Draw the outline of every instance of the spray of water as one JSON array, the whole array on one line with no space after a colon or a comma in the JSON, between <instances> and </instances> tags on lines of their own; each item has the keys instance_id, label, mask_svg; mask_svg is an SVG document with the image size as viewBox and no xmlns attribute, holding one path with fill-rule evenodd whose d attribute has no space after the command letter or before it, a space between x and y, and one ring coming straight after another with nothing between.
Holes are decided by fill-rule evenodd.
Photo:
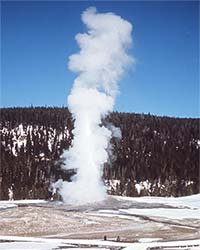
<instances>
[{"instance_id":1,"label":"spray of water","mask_svg":"<svg viewBox=\"0 0 200 250\"><path fill-rule=\"evenodd\" d=\"M82 204L99 201L105 199L106 195L106 191L101 179L102 179L103 164L107 161L108 155L107 149L112 135L112 131L101 125L102 118L112 111L114 106L115 98L118 92L118 87L117 83L125 69L134 59L127 54L127 50L130 46L132 42L131 36L132 26L130 23L113 13L97 13L96 8L91 7L82 13L82 20L88 29L87 33L76 35L76 40L80 48L80 52L69 57L69 69L74 72L79 73L78 77L75 79L71 93L68 97L68 106L75 120L75 127L73 131L74 137L73 143L70 149L62 154L65 158L65 168L70 169L72 168L77 170L77 174L73 177L72 182L63 182L60 193L64 201L71 204Z\"/></svg>"}]
</instances>

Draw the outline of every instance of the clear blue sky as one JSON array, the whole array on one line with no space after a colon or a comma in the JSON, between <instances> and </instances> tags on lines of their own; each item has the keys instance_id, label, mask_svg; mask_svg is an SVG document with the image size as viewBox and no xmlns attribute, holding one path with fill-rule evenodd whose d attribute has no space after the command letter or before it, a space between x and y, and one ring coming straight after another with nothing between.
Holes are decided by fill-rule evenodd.
<instances>
[{"instance_id":1,"label":"clear blue sky","mask_svg":"<svg viewBox=\"0 0 200 250\"><path fill-rule=\"evenodd\" d=\"M123 17L133 24L133 35L134 45L131 52L137 60L137 64L123 78L120 83L121 94L117 97L115 110L125 112L147 113L180 117L199 117L199 36L198 32L199 28L199 3L190 1L166 2L157 1L143 2L118 1L102 2L92 1L62 2L28 2L1 2L1 19L2 31L1 35L2 47L2 64L1 107L24 106L66 106L66 100L72 86L75 75L67 69L68 56L78 51L74 37L77 33L84 32L85 28L81 22L81 14L88 6L96 6L99 12L113 12Z\"/></svg>"}]
</instances>

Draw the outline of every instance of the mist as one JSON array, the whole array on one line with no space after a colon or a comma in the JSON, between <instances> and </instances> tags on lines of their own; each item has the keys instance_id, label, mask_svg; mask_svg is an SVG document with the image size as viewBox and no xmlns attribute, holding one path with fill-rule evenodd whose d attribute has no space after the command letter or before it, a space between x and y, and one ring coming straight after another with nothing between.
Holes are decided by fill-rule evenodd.
<instances>
[{"instance_id":1,"label":"mist","mask_svg":"<svg viewBox=\"0 0 200 250\"><path fill-rule=\"evenodd\" d=\"M79 52L70 56L68 66L70 70L78 74L74 81L70 95L68 97L68 107L72 114L75 121L73 133L74 139L69 150L64 152L62 156L65 160L64 169L76 169L77 174L73 176L71 182L63 181L60 189L60 193L64 202L71 204L82 204L100 201L106 198L106 189L102 180L103 168L104 164L108 159L108 151L109 145L113 132L113 127L107 128L102 125L102 119L112 111L119 91L118 83L127 66L135 61L127 52L132 43L131 31L132 33L132 25L127 21L118 16L113 13L98 13L95 7L91 7L82 12L82 22L86 25L87 33L77 34L75 38L80 48Z\"/></svg>"}]
</instances>

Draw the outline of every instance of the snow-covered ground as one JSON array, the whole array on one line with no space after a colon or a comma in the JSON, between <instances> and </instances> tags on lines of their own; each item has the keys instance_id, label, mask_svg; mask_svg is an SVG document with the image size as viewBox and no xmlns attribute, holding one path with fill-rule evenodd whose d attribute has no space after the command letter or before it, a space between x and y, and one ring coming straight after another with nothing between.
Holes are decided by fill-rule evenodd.
<instances>
[{"instance_id":1,"label":"snow-covered ground","mask_svg":"<svg viewBox=\"0 0 200 250\"><path fill-rule=\"evenodd\" d=\"M128 216L133 215L137 215L155 217L162 217L170 219L199 219L200 217L200 194L196 195L195 195L184 197L175 198L169 197L141 197L137 198L127 197L123 197L117 196L117 200L122 201L134 201L140 203L157 204L170 206L169 208L165 207L159 207L153 208L155 207L147 208L133 208L113 210L99 210L100 213L106 215L110 216L115 215L113 216L120 215L126 215Z\"/></svg>"},{"instance_id":2,"label":"snow-covered ground","mask_svg":"<svg viewBox=\"0 0 200 250\"><path fill-rule=\"evenodd\" d=\"M77 240L67 239L49 239L29 237L10 237L0 236L0 240L7 241L11 242L6 242L0 243L0 250L54 250L58 249L79 250L100 250L117 249L121 248L125 250L150 250L159 249L168 250L166 249L199 250L200 248L200 240L190 240L180 241L162 242L157 239L142 239L137 243L114 242L112 241L88 240L83 240L75 239Z\"/></svg>"},{"instance_id":3,"label":"snow-covered ground","mask_svg":"<svg viewBox=\"0 0 200 250\"><path fill-rule=\"evenodd\" d=\"M72 206L58 202L50 202L39 200L0 201L0 250L36 250L77 249L82 248L94 250L100 249L101 250L109 249L116 250L122 249L127 250L179 250L200 250L200 194L191 196L178 198L144 197L136 198L113 196L102 202L83 206ZM120 243L116 240L119 235ZM107 240L103 240L106 234Z\"/></svg>"},{"instance_id":4,"label":"snow-covered ground","mask_svg":"<svg viewBox=\"0 0 200 250\"><path fill-rule=\"evenodd\" d=\"M0 201L0 205L8 206L8 207L12 205L14 206L21 205L25 205L38 204L47 203L47 201L39 199L26 199L22 200L2 200Z\"/></svg>"},{"instance_id":5,"label":"snow-covered ground","mask_svg":"<svg viewBox=\"0 0 200 250\"><path fill-rule=\"evenodd\" d=\"M39 204L48 202L44 200L39 200L39 199L34 200L28 199L30 200L6 200L0 201L0 210L5 209L11 208L18 207L18 205L26 205Z\"/></svg>"},{"instance_id":6,"label":"snow-covered ground","mask_svg":"<svg viewBox=\"0 0 200 250\"><path fill-rule=\"evenodd\" d=\"M144 197L136 197L138 198L128 197L116 196L116 197L119 201L123 200L130 201L134 201L144 203L151 203L163 204L175 207L182 208L189 207L187 208L194 209L200 209L200 194L196 194L196 195L187 196L183 197L154 197L150 196Z\"/></svg>"}]
</instances>

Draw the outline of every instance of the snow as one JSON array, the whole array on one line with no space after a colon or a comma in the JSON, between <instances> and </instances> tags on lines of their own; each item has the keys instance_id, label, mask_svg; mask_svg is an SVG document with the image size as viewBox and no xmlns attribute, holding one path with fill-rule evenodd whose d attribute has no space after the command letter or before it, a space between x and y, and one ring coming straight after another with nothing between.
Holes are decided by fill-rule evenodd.
<instances>
[{"instance_id":1,"label":"snow","mask_svg":"<svg viewBox=\"0 0 200 250\"><path fill-rule=\"evenodd\" d=\"M200 217L200 194L197 195L194 195L185 197L175 198L169 197L171 198L155 197L142 197L138 198L124 197L117 197L118 200L126 200L134 202L138 202L154 204L168 205L173 207L171 208L165 208L161 207L157 208L152 207L150 208L136 208L120 209L116 210L108 209L98 210L98 214L109 217L113 217L127 215L127 216L136 215L154 217L158 217L170 219L199 219Z\"/></svg>"},{"instance_id":2,"label":"snow","mask_svg":"<svg viewBox=\"0 0 200 250\"><path fill-rule=\"evenodd\" d=\"M112 180L106 180L105 183L106 186L108 191L116 190L118 188L116 187L120 185L120 180L114 179L110 179Z\"/></svg>"},{"instance_id":3,"label":"snow","mask_svg":"<svg viewBox=\"0 0 200 250\"><path fill-rule=\"evenodd\" d=\"M132 219L131 216L132 215L137 215L135 216L141 215L139 216L157 217L171 219L199 219L200 215L200 210L198 209L194 210L186 209L177 209L157 208L140 209L134 208L136 209L130 208L132 209L119 209L118 211L114 210L101 210L97 211L99 212L101 216L111 217L128 218Z\"/></svg>"},{"instance_id":4,"label":"snow","mask_svg":"<svg viewBox=\"0 0 200 250\"><path fill-rule=\"evenodd\" d=\"M52 250L61 249L61 246L63 249L72 250L83 250L83 248L79 248L75 247L71 248L69 247L70 245L63 244L50 242L46 243L48 242L7 242L5 243L0 243L0 250ZM84 250L109 250L106 248L85 248L84 246Z\"/></svg>"},{"instance_id":5,"label":"snow","mask_svg":"<svg viewBox=\"0 0 200 250\"><path fill-rule=\"evenodd\" d=\"M161 249L168 249L168 248L172 249L193 250L199 250L200 244L200 240L173 241L167 242L159 242L160 238L152 238L140 239L138 243L115 242L111 241L90 240L68 239L50 239L30 237L3 236L0 236L0 240L15 241L17 242L4 243L0 243L0 250L51 250L56 249L60 247L68 249L69 250L73 250L75 246L76 250L81 250L84 248L77 248L76 246L89 246L83 249L86 250L105 250L108 248L102 248L102 246L111 247L122 247L126 250L144 250L156 248Z\"/></svg>"},{"instance_id":6,"label":"snow","mask_svg":"<svg viewBox=\"0 0 200 250\"><path fill-rule=\"evenodd\" d=\"M96 222L91 220L85 219L84 218L83 223L87 225L93 225L98 223Z\"/></svg>"},{"instance_id":7,"label":"snow","mask_svg":"<svg viewBox=\"0 0 200 250\"><path fill-rule=\"evenodd\" d=\"M29 199L25 200L27 199L23 200L0 200L0 210L5 209L18 207L16 206L20 205L24 205L28 204L26 205L36 204L47 203L47 201L39 199L33 200Z\"/></svg>"},{"instance_id":8,"label":"snow","mask_svg":"<svg viewBox=\"0 0 200 250\"><path fill-rule=\"evenodd\" d=\"M10 128L4 127L0 129L0 133L2 134L2 139L1 143L5 146L5 139L4 135L9 135L12 139L13 144L12 149L10 144L7 144L7 145L9 149L16 158L18 155L18 153L16 150L17 147L18 152L22 146L24 146L24 150L26 151L27 137L29 133L32 145L34 145L32 134L37 135L40 139L41 137L41 131L43 131L44 135L45 135L44 140L48 132L48 142L47 140L49 152L50 151L52 151L52 147L55 139L59 142L69 137L69 130L66 125L65 127L65 131L64 132L56 133L56 129L51 128L50 126L47 130L44 126L35 126L28 124L30 125L24 126L23 124L19 124L19 125L12 128Z\"/></svg>"},{"instance_id":9,"label":"snow","mask_svg":"<svg viewBox=\"0 0 200 250\"><path fill-rule=\"evenodd\" d=\"M118 211L125 213L129 215L137 215L159 217L164 217L170 219L193 219L197 218L197 220L200 216L200 210L198 209L194 210L188 209L174 209L176 208L171 209L163 208L139 209L135 208L137 209L130 208L132 209L121 209Z\"/></svg>"},{"instance_id":10,"label":"snow","mask_svg":"<svg viewBox=\"0 0 200 250\"><path fill-rule=\"evenodd\" d=\"M173 249L179 250L177 249L186 250L199 250L200 248L200 241L199 239L197 240L193 240L179 241L161 242L157 242L139 243L134 243L129 247L125 248L125 250L143 250L164 249L162 250L168 249L175 250Z\"/></svg>"},{"instance_id":11,"label":"snow","mask_svg":"<svg viewBox=\"0 0 200 250\"><path fill-rule=\"evenodd\" d=\"M58 247L62 247L67 245L61 245L57 243L53 243L35 242L7 242L5 243L0 243L0 250L49 250L58 249Z\"/></svg>"},{"instance_id":12,"label":"snow","mask_svg":"<svg viewBox=\"0 0 200 250\"><path fill-rule=\"evenodd\" d=\"M199 234L197 229L200 217L200 194L190 196L177 198L170 197L166 198L160 197L138 197L140 198L112 196L99 207L89 207L83 208L79 212L72 214L72 208L65 207L65 204L60 204L61 207L56 207L56 227L59 225L58 221L68 216L72 219L69 223L76 223L76 221L73 216L77 216L77 222L79 221L79 225L76 225L76 230L80 225L84 231L80 230L79 236L76 238L82 237L82 232L86 233L86 237L88 238L87 232L90 234L99 224L99 230L100 234L99 239L103 239L104 231L109 240L87 239L67 239L71 235L75 234L73 230L67 234L66 229L66 224L62 224L65 231L57 231L61 234L56 234L53 230L53 235L45 230L45 234L37 234L46 236L39 237L0 236L0 241L12 241L0 243L0 250L50 250L63 249L74 250L72 249L81 250L83 246L85 250L102 250L118 248L123 248L123 250L153 250L157 249L170 250L200 250L200 243ZM150 221L144 221L138 216L143 216L156 217L168 219L175 225L173 220L184 220L182 227L187 231L187 226L190 226L187 236L179 237L179 234L173 238L171 234L166 235L162 228L167 226L161 222L166 220L158 219L157 227ZM49 211L55 211L49 209L52 204L51 209L56 205L52 203L48 203L48 206L44 205L38 208L35 205L31 208L23 208L17 209L29 209L25 217L18 217L23 221L30 222L26 219L37 218L41 214L40 220L33 221L41 227L40 223L43 219L48 221L48 217ZM118 227L123 229L134 228L133 238L129 238L129 242L118 241L112 241L109 239L116 239L116 237L109 237L108 232L111 232L112 228L103 223L103 217L99 219L100 216L107 216L104 221L114 224L117 232ZM0 209L13 208L25 204L29 205L34 204L44 204L48 201L42 200L16 200L12 201L0 201ZM5 220L17 217L14 209L6 211L8 215ZM7 225L4 220L2 216L2 226ZM34 213L36 217L26 217ZM120 222L119 218L125 218L126 220ZM9 231L3 231L6 236L10 232ZM122 241L123 235L116 233L116 235L120 235ZM64 210L63 215L59 217L60 213ZM166 230L171 230L168 224ZM113 217L113 220L109 220L109 217ZM190 228L194 223L194 229ZM184 234L184 230L179 233ZM179 240L184 238L184 242ZM154 229L157 233L153 234ZM42 215L43 208L45 211ZM158 230L162 230L160 234ZM166 208L166 205L171 206ZM44 228L47 226L44 223ZM9 234L14 234L13 231ZM53 219L51 214L52 221Z\"/></svg>"},{"instance_id":13,"label":"snow","mask_svg":"<svg viewBox=\"0 0 200 250\"><path fill-rule=\"evenodd\" d=\"M43 203L47 203L47 201L40 199L25 199L23 200L11 200L13 201L7 200L1 200L0 202L0 206L3 205L15 205L30 204L34 204Z\"/></svg>"},{"instance_id":14,"label":"snow","mask_svg":"<svg viewBox=\"0 0 200 250\"><path fill-rule=\"evenodd\" d=\"M138 194L140 195L141 191L147 189L145 190L149 190L151 186L151 184L147 179L146 181L142 181L138 183L135 184L135 188L136 188Z\"/></svg>"},{"instance_id":15,"label":"snow","mask_svg":"<svg viewBox=\"0 0 200 250\"><path fill-rule=\"evenodd\" d=\"M82 248L76 248L78 247L74 248L67 248L67 250L108 250L108 248L101 248L103 247L99 248L95 247L89 248L84 248L86 247Z\"/></svg>"},{"instance_id":16,"label":"snow","mask_svg":"<svg viewBox=\"0 0 200 250\"><path fill-rule=\"evenodd\" d=\"M131 245L133 243L121 242L107 241L99 240L95 240L77 239L56 239L58 238L51 239L43 238L31 237L27 237L9 236L0 236L0 240L12 241L16 241L20 242L21 241L25 242L44 243L50 243L65 244L65 246L80 245L82 245L87 246L85 245L94 246L102 246L121 247L127 247ZM1 246L1 242L0 244Z\"/></svg>"},{"instance_id":17,"label":"snow","mask_svg":"<svg viewBox=\"0 0 200 250\"><path fill-rule=\"evenodd\" d=\"M2 209L13 208L18 206L14 204L12 204L4 203L0 201L0 210Z\"/></svg>"},{"instance_id":18,"label":"snow","mask_svg":"<svg viewBox=\"0 0 200 250\"><path fill-rule=\"evenodd\" d=\"M156 242L160 240L162 240L162 238L142 238L138 240L138 242L143 243Z\"/></svg>"},{"instance_id":19,"label":"snow","mask_svg":"<svg viewBox=\"0 0 200 250\"><path fill-rule=\"evenodd\" d=\"M187 207L191 209L200 209L200 194L196 194L196 195L187 196L183 197L177 197L179 198L173 197L156 197L150 196L140 197L134 198L136 197L128 197L116 196L116 197L119 201L122 200L132 201L137 202L146 203L150 203L163 204L168 205L174 207L183 208Z\"/></svg>"}]
</instances>

